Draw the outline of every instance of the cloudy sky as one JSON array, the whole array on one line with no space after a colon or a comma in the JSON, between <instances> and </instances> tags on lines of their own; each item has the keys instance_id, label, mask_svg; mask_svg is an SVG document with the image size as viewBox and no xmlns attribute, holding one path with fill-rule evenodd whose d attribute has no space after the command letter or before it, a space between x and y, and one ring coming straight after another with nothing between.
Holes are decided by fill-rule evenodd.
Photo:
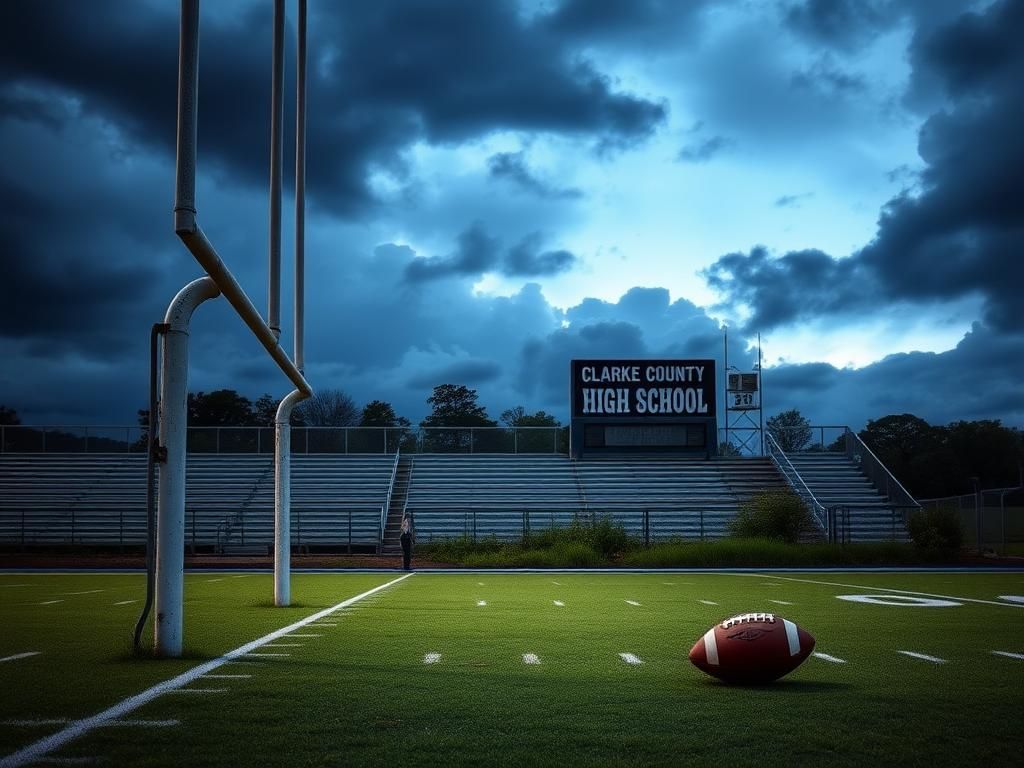
<instances>
[{"instance_id":1,"label":"cloudy sky","mask_svg":"<svg viewBox=\"0 0 1024 768\"><path fill-rule=\"evenodd\" d=\"M568 361L574 357L722 357L722 327L729 327L730 363L749 370L757 332L763 337L767 415L795 406L816 423L853 425L890 413L912 412L935 423L986 417L1024 426L1024 282L1024 0L380 0L342 3L310 0L307 259L307 376L315 388L342 388L362 403L378 397L417 422L433 385L449 382L474 386L493 416L516 404L568 417ZM172 230L178 5L170 0L9 0L0 5L0 403L17 409L26 423L131 423L146 399L148 333L180 286L202 273ZM266 308L267 196L272 5L268 0L206 1L201 14L198 222L259 307ZM190 387L282 396L292 388L222 298L203 306L194 318ZM291 214L286 213L283 316L291 317ZM294 52L294 0L289 0L289 53ZM289 102L295 90L293 58L286 71Z\"/></svg>"}]
</instances>

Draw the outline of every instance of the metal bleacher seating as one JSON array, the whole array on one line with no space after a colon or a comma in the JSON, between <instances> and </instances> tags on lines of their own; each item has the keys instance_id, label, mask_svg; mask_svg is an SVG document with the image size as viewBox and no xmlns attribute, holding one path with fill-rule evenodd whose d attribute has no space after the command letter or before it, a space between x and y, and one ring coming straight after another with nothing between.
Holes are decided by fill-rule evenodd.
<instances>
[{"instance_id":1,"label":"metal bleacher seating","mask_svg":"<svg viewBox=\"0 0 1024 768\"><path fill-rule=\"evenodd\" d=\"M145 456L137 454L0 454L0 544L138 546L146 540L145 487ZM376 547L380 538L381 519L395 462L395 455L294 455L292 462L292 543L299 547ZM272 456L251 454L190 454L187 465L185 542L192 550L267 553L273 541L274 478Z\"/></svg>"},{"instance_id":2,"label":"metal bleacher seating","mask_svg":"<svg viewBox=\"0 0 1024 768\"><path fill-rule=\"evenodd\" d=\"M534 457L498 455L458 456L426 455L414 457L406 510L414 515L418 540L425 543L438 538L515 539L530 531L569 524L573 519L593 520L607 515L624 526L629 534L649 540L677 537L696 539L725 536L727 524L747 498L758 490L784 486L784 481L769 460L744 458L708 461L659 457L573 461L564 456Z\"/></svg>"}]
</instances>

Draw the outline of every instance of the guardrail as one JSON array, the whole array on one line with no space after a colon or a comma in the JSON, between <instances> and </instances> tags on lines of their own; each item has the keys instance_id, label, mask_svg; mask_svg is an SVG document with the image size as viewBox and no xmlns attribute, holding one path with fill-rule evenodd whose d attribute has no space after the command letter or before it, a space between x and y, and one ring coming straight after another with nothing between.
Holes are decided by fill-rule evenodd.
<instances>
[{"instance_id":1,"label":"guardrail","mask_svg":"<svg viewBox=\"0 0 1024 768\"><path fill-rule=\"evenodd\" d=\"M384 505L383 505L380 519L379 534L378 554L382 553L386 524L386 518L390 509L390 505L400 460L400 452L396 452L388 489Z\"/></svg>"},{"instance_id":2,"label":"guardrail","mask_svg":"<svg viewBox=\"0 0 1024 768\"><path fill-rule=\"evenodd\" d=\"M829 532L831 528L829 511L816 498L777 442L770 431L766 430L764 434L766 451L773 462L782 474L792 489L807 505L815 520L824 531Z\"/></svg>"},{"instance_id":3,"label":"guardrail","mask_svg":"<svg viewBox=\"0 0 1024 768\"><path fill-rule=\"evenodd\" d=\"M877 489L885 494L894 507L909 509L917 509L921 506L892 474L855 432L847 428L845 434L845 454L856 463Z\"/></svg>"},{"instance_id":4,"label":"guardrail","mask_svg":"<svg viewBox=\"0 0 1024 768\"><path fill-rule=\"evenodd\" d=\"M483 453L568 455L568 427L318 427L292 426L292 453L301 454L372 454L413 453L470 454ZM0 425L0 453L145 453L147 428L139 426L111 425ZM227 427L188 427L187 450L191 453L225 453L274 454L274 428L257 426Z\"/></svg>"}]
</instances>

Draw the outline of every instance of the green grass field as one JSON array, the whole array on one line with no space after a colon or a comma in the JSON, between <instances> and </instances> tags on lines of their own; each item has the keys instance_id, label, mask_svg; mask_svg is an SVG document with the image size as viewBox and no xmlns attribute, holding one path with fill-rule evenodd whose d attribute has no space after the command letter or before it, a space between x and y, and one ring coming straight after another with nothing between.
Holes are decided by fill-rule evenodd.
<instances>
[{"instance_id":1,"label":"green grass field","mask_svg":"<svg viewBox=\"0 0 1024 768\"><path fill-rule=\"evenodd\" d=\"M1024 744L1024 606L999 597L1024 595L1024 573L531 573L419 573L253 651L265 655L240 657L183 686L84 733L48 754L48 758L114 765L704 765L1021 765ZM142 574L0 574L0 766L23 764L20 751L148 688L299 620L395 579L399 574L295 574L292 609L273 609L270 574L194 573L186 576L186 659L157 660L132 656L129 639L145 588ZM697 671L686 659L690 646L713 622L749 610L774 612L796 621L817 638L817 651L846 663L813 657L778 684L752 689L727 687ZM841 601L837 595L870 595L889 602L906 602L906 591L948 596L955 605L940 608ZM627 664L619 655L638 656L642 664ZM906 656L906 650L943 661Z\"/></svg>"}]
</instances>

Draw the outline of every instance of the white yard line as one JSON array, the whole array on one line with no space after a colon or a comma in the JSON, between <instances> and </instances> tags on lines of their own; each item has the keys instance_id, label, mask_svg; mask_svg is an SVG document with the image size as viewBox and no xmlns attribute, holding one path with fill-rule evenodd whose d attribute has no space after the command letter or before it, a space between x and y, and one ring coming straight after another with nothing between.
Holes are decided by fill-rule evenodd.
<instances>
[{"instance_id":1,"label":"white yard line","mask_svg":"<svg viewBox=\"0 0 1024 768\"><path fill-rule=\"evenodd\" d=\"M553 602L555 606L562 607L566 604L562 601L558 600L554 600Z\"/></svg>"},{"instance_id":2,"label":"white yard line","mask_svg":"<svg viewBox=\"0 0 1024 768\"><path fill-rule=\"evenodd\" d=\"M24 652L1 658L0 659L0 663L17 660L34 656L41 655L41 652Z\"/></svg>"},{"instance_id":3,"label":"white yard line","mask_svg":"<svg viewBox=\"0 0 1024 768\"><path fill-rule=\"evenodd\" d=\"M812 655L820 659L833 663L840 664L844 664L848 662L840 658L832 656L828 654L818 652L814 652Z\"/></svg>"},{"instance_id":4,"label":"white yard line","mask_svg":"<svg viewBox=\"0 0 1024 768\"><path fill-rule=\"evenodd\" d=\"M265 653L252 652L244 654L245 658L259 658L286 657L290 657L292 653L283 653L277 652Z\"/></svg>"},{"instance_id":5,"label":"white yard line","mask_svg":"<svg viewBox=\"0 0 1024 768\"><path fill-rule=\"evenodd\" d=\"M83 595L104 592L104 589L93 589L95 590L77 591L76 592L58 593L66 596Z\"/></svg>"},{"instance_id":6,"label":"white yard line","mask_svg":"<svg viewBox=\"0 0 1024 768\"><path fill-rule=\"evenodd\" d=\"M429 652L424 655L423 662L425 664L435 664L439 662L441 658L441 654L436 652Z\"/></svg>"},{"instance_id":7,"label":"white yard line","mask_svg":"<svg viewBox=\"0 0 1024 768\"><path fill-rule=\"evenodd\" d=\"M29 584L0 584L0 588L15 588L33 586Z\"/></svg>"},{"instance_id":8,"label":"white yard line","mask_svg":"<svg viewBox=\"0 0 1024 768\"><path fill-rule=\"evenodd\" d=\"M203 675L201 679L250 679L253 675L245 674L206 674L208 675Z\"/></svg>"},{"instance_id":9,"label":"white yard line","mask_svg":"<svg viewBox=\"0 0 1024 768\"><path fill-rule=\"evenodd\" d=\"M640 602L632 600L625 600L626 603L633 606L638 606L638 607L642 605Z\"/></svg>"},{"instance_id":10,"label":"white yard line","mask_svg":"<svg viewBox=\"0 0 1024 768\"><path fill-rule=\"evenodd\" d=\"M927 593L907 590L887 588L873 586L831 582L774 575L754 574L738 574L763 578L770 578L796 582L876 591L935 598L1009 607L1024 608L1024 602L1017 604L973 598Z\"/></svg>"},{"instance_id":11,"label":"white yard line","mask_svg":"<svg viewBox=\"0 0 1024 768\"><path fill-rule=\"evenodd\" d=\"M226 688L178 688L165 692L171 694L191 694L196 693L205 694L224 693L229 690Z\"/></svg>"},{"instance_id":12,"label":"white yard line","mask_svg":"<svg viewBox=\"0 0 1024 768\"><path fill-rule=\"evenodd\" d=\"M794 603L786 601L778 600L769 600L769 602L776 604L783 605L788 605L786 606L794 605Z\"/></svg>"},{"instance_id":13,"label":"white yard line","mask_svg":"<svg viewBox=\"0 0 1024 768\"><path fill-rule=\"evenodd\" d=\"M540 658L536 654L532 653L526 653L522 655L523 663L529 665L540 665L541 663Z\"/></svg>"},{"instance_id":14,"label":"white yard line","mask_svg":"<svg viewBox=\"0 0 1024 768\"><path fill-rule=\"evenodd\" d=\"M131 719L127 720L109 720L101 727L172 727L180 724L180 720L164 720ZM11 727L43 727L57 725L64 725L75 721L70 718L53 718L49 719L16 719L0 721L0 725Z\"/></svg>"},{"instance_id":15,"label":"white yard line","mask_svg":"<svg viewBox=\"0 0 1024 768\"><path fill-rule=\"evenodd\" d=\"M58 732L31 744L17 752L0 759L0 768L14 768L38 761L50 753L112 720L118 719L148 703L164 693L182 688L227 663L235 661L240 657L311 623L323 618L414 575L410 573L392 580L276 631L241 646L216 659L201 664L173 678L126 699L91 717L75 722Z\"/></svg>"},{"instance_id":16,"label":"white yard line","mask_svg":"<svg viewBox=\"0 0 1024 768\"><path fill-rule=\"evenodd\" d=\"M619 657L627 664L632 665L640 665L644 663L639 657L631 653L618 653Z\"/></svg>"},{"instance_id":17,"label":"white yard line","mask_svg":"<svg viewBox=\"0 0 1024 768\"><path fill-rule=\"evenodd\" d=\"M140 601L136 599L134 600L127 600L114 603L113 605L118 606L136 603Z\"/></svg>"},{"instance_id":18,"label":"white yard line","mask_svg":"<svg viewBox=\"0 0 1024 768\"><path fill-rule=\"evenodd\" d=\"M274 648L297 647L303 647L304 644L300 643L274 643L270 644L266 644L263 648Z\"/></svg>"},{"instance_id":19,"label":"white yard line","mask_svg":"<svg viewBox=\"0 0 1024 768\"><path fill-rule=\"evenodd\" d=\"M697 601L699 602L706 605L718 605L718 603L713 601L701 599L701 600Z\"/></svg>"},{"instance_id":20,"label":"white yard line","mask_svg":"<svg viewBox=\"0 0 1024 768\"><path fill-rule=\"evenodd\" d=\"M224 578L213 578L215 579L210 579L204 580L208 583L221 582L225 580Z\"/></svg>"},{"instance_id":21,"label":"white yard line","mask_svg":"<svg viewBox=\"0 0 1024 768\"><path fill-rule=\"evenodd\" d=\"M991 653L995 655L1021 660L1024 660L1024 654L1020 653L1016 653L1003 651L992 651Z\"/></svg>"},{"instance_id":22,"label":"white yard line","mask_svg":"<svg viewBox=\"0 0 1024 768\"><path fill-rule=\"evenodd\" d=\"M911 651L898 650L897 652L906 656L926 661L937 664L942 664L947 663L947 661L938 657Z\"/></svg>"},{"instance_id":23,"label":"white yard line","mask_svg":"<svg viewBox=\"0 0 1024 768\"><path fill-rule=\"evenodd\" d=\"M56 600L43 601L45 602L38 603L38 605L51 605L61 603L65 601L61 599L54 599Z\"/></svg>"},{"instance_id":24,"label":"white yard line","mask_svg":"<svg viewBox=\"0 0 1024 768\"><path fill-rule=\"evenodd\" d=\"M322 634L302 634L290 633L285 636L288 638L319 638L323 636Z\"/></svg>"}]
</instances>

